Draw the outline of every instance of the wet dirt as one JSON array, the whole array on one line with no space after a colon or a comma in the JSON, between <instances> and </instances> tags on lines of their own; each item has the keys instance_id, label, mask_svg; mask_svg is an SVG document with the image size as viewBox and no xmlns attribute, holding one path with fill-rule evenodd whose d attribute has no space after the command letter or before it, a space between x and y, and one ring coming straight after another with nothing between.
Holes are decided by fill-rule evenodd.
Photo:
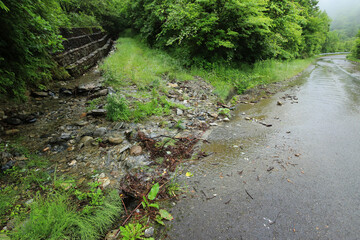
<instances>
[{"instance_id":1,"label":"wet dirt","mask_svg":"<svg viewBox=\"0 0 360 240\"><path fill-rule=\"evenodd\" d=\"M176 218L172 223L168 239L357 239L360 234L358 227L360 223L360 190L358 186L360 165L360 121L360 66L347 61L345 56L328 56L318 59L314 67L300 77L301 84L255 104L240 104L230 122L213 130L207 139L210 143L202 145L202 150L213 154L194 165L188 166L186 170L193 173L194 177L184 180L190 191L171 211Z\"/></svg>"}]
</instances>

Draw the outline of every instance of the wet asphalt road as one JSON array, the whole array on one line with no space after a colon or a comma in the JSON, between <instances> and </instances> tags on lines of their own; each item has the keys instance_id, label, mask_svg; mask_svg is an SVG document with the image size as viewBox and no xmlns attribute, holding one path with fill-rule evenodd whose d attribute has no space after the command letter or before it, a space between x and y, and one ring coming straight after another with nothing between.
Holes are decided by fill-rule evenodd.
<instances>
[{"instance_id":1,"label":"wet asphalt road","mask_svg":"<svg viewBox=\"0 0 360 240\"><path fill-rule=\"evenodd\" d=\"M345 60L345 56L329 56L319 59L313 68L303 75L303 84L264 100L254 105L240 105L231 122L213 130L208 139L210 143L203 146L204 151L215 153L195 164L186 169L195 175L189 179L182 179L188 186L189 193L177 203L171 212L175 216L169 235L169 239L360 239L360 67ZM261 125L259 121L272 124L272 128ZM245 121L245 117L258 120ZM277 105L278 100L282 102L282 106Z\"/></svg>"}]
</instances>

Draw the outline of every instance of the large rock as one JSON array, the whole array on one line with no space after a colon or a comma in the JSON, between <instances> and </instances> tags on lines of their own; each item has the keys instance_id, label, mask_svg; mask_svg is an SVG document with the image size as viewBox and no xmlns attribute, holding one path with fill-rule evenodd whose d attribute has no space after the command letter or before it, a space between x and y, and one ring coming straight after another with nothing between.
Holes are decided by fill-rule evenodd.
<instances>
[{"instance_id":1,"label":"large rock","mask_svg":"<svg viewBox=\"0 0 360 240\"><path fill-rule=\"evenodd\" d=\"M109 137L109 142L112 144L121 144L123 141L124 140L123 137L118 134L114 134L116 135L111 135L113 136Z\"/></svg>"},{"instance_id":2,"label":"large rock","mask_svg":"<svg viewBox=\"0 0 360 240\"><path fill-rule=\"evenodd\" d=\"M142 152L142 147L138 145L134 145L136 146L131 147L130 151L130 155L135 156L137 156L141 154Z\"/></svg>"},{"instance_id":3,"label":"large rock","mask_svg":"<svg viewBox=\"0 0 360 240\"><path fill-rule=\"evenodd\" d=\"M107 130L105 127L101 127L99 128L98 128L94 131L93 136L96 137L102 137L106 134Z\"/></svg>"},{"instance_id":4,"label":"large rock","mask_svg":"<svg viewBox=\"0 0 360 240\"><path fill-rule=\"evenodd\" d=\"M94 138L90 136L84 136L80 141L79 145L82 146L90 146L94 140Z\"/></svg>"}]
</instances>

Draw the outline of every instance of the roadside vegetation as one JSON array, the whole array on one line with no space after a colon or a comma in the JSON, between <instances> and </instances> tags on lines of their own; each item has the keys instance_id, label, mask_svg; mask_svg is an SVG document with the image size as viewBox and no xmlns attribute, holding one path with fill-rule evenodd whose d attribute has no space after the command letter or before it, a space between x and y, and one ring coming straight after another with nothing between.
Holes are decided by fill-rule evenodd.
<instances>
[{"instance_id":1,"label":"roadside vegetation","mask_svg":"<svg viewBox=\"0 0 360 240\"><path fill-rule=\"evenodd\" d=\"M352 60L353 61L360 62L360 30L358 34L357 33L357 38L351 54L349 56L348 54L348 59Z\"/></svg>"},{"instance_id":2,"label":"roadside vegetation","mask_svg":"<svg viewBox=\"0 0 360 240\"><path fill-rule=\"evenodd\" d=\"M3 143L0 146L2 154L12 155L21 160L17 162L17 166L10 166L11 162L2 167L0 174L0 222L1 232L6 233L13 239L98 239L105 234L112 225L119 217L123 211L121 199L116 191L103 192L100 188L99 183L95 181L86 186L79 185L73 179L69 179L63 176L56 176L57 172L56 166L52 165L44 158L36 154L33 154L17 144Z\"/></svg>"}]
</instances>

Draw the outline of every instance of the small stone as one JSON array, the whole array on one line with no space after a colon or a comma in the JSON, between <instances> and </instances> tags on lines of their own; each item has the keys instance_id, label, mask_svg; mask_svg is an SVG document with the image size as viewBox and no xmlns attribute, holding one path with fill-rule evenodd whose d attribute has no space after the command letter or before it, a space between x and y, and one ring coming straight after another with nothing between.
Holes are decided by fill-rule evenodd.
<instances>
[{"instance_id":1,"label":"small stone","mask_svg":"<svg viewBox=\"0 0 360 240\"><path fill-rule=\"evenodd\" d=\"M94 116L105 116L107 112L106 109L95 109L91 111L91 114Z\"/></svg>"},{"instance_id":2,"label":"small stone","mask_svg":"<svg viewBox=\"0 0 360 240\"><path fill-rule=\"evenodd\" d=\"M48 92L34 92L31 94L35 97L47 97L48 96Z\"/></svg>"},{"instance_id":3,"label":"small stone","mask_svg":"<svg viewBox=\"0 0 360 240\"><path fill-rule=\"evenodd\" d=\"M177 108L176 112L178 116L184 115L183 114L183 110L182 110L178 108Z\"/></svg>"},{"instance_id":4,"label":"small stone","mask_svg":"<svg viewBox=\"0 0 360 240\"><path fill-rule=\"evenodd\" d=\"M121 144L123 142L123 138L119 137L109 137L109 142L112 144Z\"/></svg>"},{"instance_id":5,"label":"small stone","mask_svg":"<svg viewBox=\"0 0 360 240\"><path fill-rule=\"evenodd\" d=\"M22 123L21 119L13 117L9 118L7 118L6 120L6 124L7 123L11 125L20 125Z\"/></svg>"},{"instance_id":6,"label":"small stone","mask_svg":"<svg viewBox=\"0 0 360 240\"><path fill-rule=\"evenodd\" d=\"M249 117L245 117L245 121L246 120L248 121L252 119Z\"/></svg>"},{"instance_id":7,"label":"small stone","mask_svg":"<svg viewBox=\"0 0 360 240\"><path fill-rule=\"evenodd\" d=\"M224 122L230 122L230 119L226 117L226 118L223 119Z\"/></svg>"},{"instance_id":8,"label":"small stone","mask_svg":"<svg viewBox=\"0 0 360 240\"><path fill-rule=\"evenodd\" d=\"M99 127L101 128L98 128L94 131L93 136L96 137L101 137L105 135L107 131L108 130L104 127Z\"/></svg>"},{"instance_id":9,"label":"small stone","mask_svg":"<svg viewBox=\"0 0 360 240\"><path fill-rule=\"evenodd\" d=\"M74 124L77 126L84 126L88 124L88 122L84 121L79 121Z\"/></svg>"},{"instance_id":10,"label":"small stone","mask_svg":"<svg viewBox=\"0 0 360 240\"><path fill-rule=\"evenodd\" d=\"M277 101L277 105L282 106L284 104L280 101Z\"/></svg>"},{"instance_id":11,"label":"small stone","mask_svg":"<svg viewBox=\"0 0 360 240\"><path fill-rule=\"evenodd\" d=\"M71 133L62 133L60 137L62 140L69 140L71 137Z\"/></svg>"},{"instance_id":12,"label":"small stone","mask_svg":"<svg viewBox=\"0 0 360 240\"><path fill-rule=\"evenodd\" d=\"M6 130L5 133L7 135L14 135L19 133L21 131L18 129L13 129L9 130Z\"/></svg>"},{"instance_id":13,"label":"small stone","mask_svg":"<svg viewBox=\"0 0 360 240\"><path fill-rule=\"evenodd\" d=\"M84 136L80 141L80 144L83 144L85 146L90 146L93 141L94 141L93 137L88 136Z\"/></svg>"},{"instance_id":14,"label":"small stone","mask_svg":"<svg viewBox=\"0 0 360 240\"><path fill-rule=\"evenodd\" d=\"M174 88L178 88L178 84L176 83L172 84L174 83L168 83L168 86Z\"/></svg>"},{"instance_id":15,"label":"small stone","mask_svg":"<svg viewBox=\"0 0 360 240\"><path fill-rule=\"evenodd\" d=\"M26 201L25 204L28 205L32 204L34 200L35 199L30 199ZM1 238L0 237L0 239L1 239Z\"/></svg>"},{"instance_id":16,"label":"small stone","mask_svg":"<svg viewBox=\"0 0 360 240\"><path fill-rule=\"evenodd\" d=\"M155 228L151 227L147 229L146 228L144 235L146 238L152 237L154 234L154 229Z\"/></svg>"},{"instance_id":17,"label":"small stone","mask_svg":"<svg viewBox=\"0 0 360 240\"><path fill-rule=\"evenodd\" d=\"M102 177L104 178L99 178L98 181L101 185L99 186L103 189L110 185L111 182L109 178L107 177Z\"/></svg>"},{"instance_id":18,"label":"small stone","mask_svg":"<svg viewBox=\"0 0 360 240\"><path fill-rule=\"evenodd\" d=\"M72 166L74 165L78 162L75 160L73 160L67 165Z\"/></svg>"},{"instance_id":19,"label":"small stone","mask_svg":"<svg viewBox=\"0 0 360 240\"><path fill-rule=\"evenodd\" d=\"M116 240L117 238L118 229L114 229L116 230L113 230L107 233L106 237L105 235L105 240Z\"/></svg>"},{"instance_id":20,"label":"small stone","mask_svg":"<svg viewBox=\"0 0 360 240\"><path fill-rule=\"evenodd\" d=\"M218 126L218 124L216 123L209 123L210 126Z\"/></svg>"},{"instance_id":21,"label":"small stone","mask_svg":"<svg viewBox=\"0 0 360 240\"><path fill-rule=\"evenodd\" d=\"M142 152L142 147L137 145L136 145L132 147L131 147L130 151L130 155L136 156L141 154Z\"/></svg>"},{"instance_id":22,"label":"small stone","mask_svg":"<svg viewBox=\"0 0 360 240\"><path fill-rule=\"evenodd\" d=\"M0 120L4 119L5 116L5 112L1 110L0 111Z\"/></svg>"}]
</instances>

